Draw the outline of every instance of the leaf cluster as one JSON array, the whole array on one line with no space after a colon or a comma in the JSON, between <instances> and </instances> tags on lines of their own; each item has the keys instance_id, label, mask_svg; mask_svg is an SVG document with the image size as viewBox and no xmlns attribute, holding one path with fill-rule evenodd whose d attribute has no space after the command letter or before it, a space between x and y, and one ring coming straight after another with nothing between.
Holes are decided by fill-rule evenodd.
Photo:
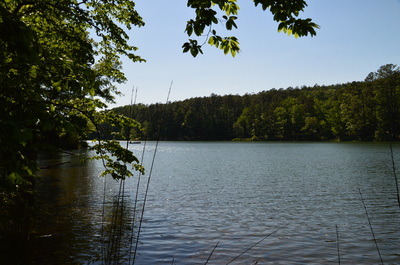
<instances>
[{"instance_id":1,"label":"leaf cluster","mask_svg":"<svg viewBox=\"0 0 400 265\"><path fill-rule=\"evenodd\" d=\"M126 149L121 145L119 141L111 140L96 140L97 143L91 147L91 150L94 150L97 154L88 159L95 160L102 160L105 170L101 174L101 176L111 175L113 179L119 180L123 180L134 175L131 170L139 171L142 174L144 174L144 167L138 163L139 161L136 156L134 156L132 152ZM127 166L130 165L130 168Z\"/></svg>"},{"instance_id":2,"label":"leaf cluster","mask_svg":"<svg viewBox=\"0 0 400 265\"><path fill-rule=\"evenodd\" d=\"M208 41L209 44L223 50L224 54L230 53L233 57L240 51L239 42L237 38L233 36L228 36L222 37L212 26L222 23L228 32L238 27L236 20L238 19L239 7L236 0L222 0L216 1L206 0L188 0L187 6L195 10L196 17L187 21L185 32L190 38L193 34L199 37L205 36L206 40L201 46L197 40L189 39L182 47L184 53L189 52L195 57L200 53L203 53L202 46ZM304 9L307 5L304 0L253 0L255 7L260 6L264 11L268 9L273 16L274 21L279 22L278 31L297 37L308 36L315 36L319 26L309 18L305 19L298 18L299 14L304 11ZM226 13L219 17L220 12Z\"/></svg>"},{"instance_id":3,"label":"leaf cluster","mask_svg":"<svg viewBox=\"0 0 400 265\"><path fill-rule=\"evenodd\" d=\"M144 22L136 10L134 1L126 0L101 1L93 0L78 1L74 0L33 0L29 1L7 0L0 2L0 74L1 85L0 102L2 109L0 116L0 178L4 181L11 183L14 187L27 176L34 175L38 170L36 155L42 150L57 150L61 148L70 148L83 139L93 130L99 129L104 119L113 124L128 124L138 126L122 117L99 111L105 108L107 103L113 102L115 96L118 92L114 84L127 80L122 71L120 56L126 56L136 62L145 61L134 53L138 49L129 43L129 37L125 29L143 26ZM131 160L120 151L114 155L122 155L121 159Z\"/></svg>"}]
</instances>

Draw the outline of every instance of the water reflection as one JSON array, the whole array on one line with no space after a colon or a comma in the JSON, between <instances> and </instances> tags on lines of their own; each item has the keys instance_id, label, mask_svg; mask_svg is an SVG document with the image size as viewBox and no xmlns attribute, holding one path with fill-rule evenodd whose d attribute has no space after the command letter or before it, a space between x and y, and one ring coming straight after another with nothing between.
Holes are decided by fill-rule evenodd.
<instances>
[{"instance_id":1,"label":"water reflection","mask_svg":"<svg viewBox=\"0 0 400 265\"><path fill-rule=\"evenodd\" d=\"M103 264L109 261L124 261L129 258L130 242L134 241L132 230L133 211L132 204L123 203L132 201L132 192L119 193L120 184L113 180L98 177L103 169L98 161L89 161L85 164L81 161L88 156L87 150L75 150L72 155L61 153L55 156L43 156L39 162L42 168L41 177L36 186L35 203L36 218L32 224L32 228L25 240L13 246L13 253L5 254L4 259L0 257L0 264L40 264Z\"/></svg>"},{"instance_id":2,"label":"water reflection","mask_svg":"<svg viewBox=\"0 0 400 265\"><path fill-rule=\"evenodd\" d=\"M82 150L74 155L61 154L51 159L45 159L40 162L44 165L51 165L63 163L61 167L46 169L42 170L42 177L38 186L37 199L38 206L41 210L47 212L45 216L37 226L36 236L30 239L29 241L33 249L39 249L39 253L33 256L33 263L38 264L59 264L72 262L75 263L89 258L96 257L97 251L91 247L100 241L99 232L102 214L101 193L101 179L97 178L100 169L89 165L85 165L80 161L86 157L86 152ZM36 246L44 244L40 249Z\"/></svg>"}]
</instances>

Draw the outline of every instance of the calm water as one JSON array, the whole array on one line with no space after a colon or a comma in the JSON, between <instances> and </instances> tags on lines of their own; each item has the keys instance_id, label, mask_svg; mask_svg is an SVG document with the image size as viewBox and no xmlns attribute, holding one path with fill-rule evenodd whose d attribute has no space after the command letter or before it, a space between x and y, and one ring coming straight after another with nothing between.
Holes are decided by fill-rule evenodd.
<instances>
[{"instance_id":1,"label":"calm water","mask_svg":"<svg viewBox=\"0 0 400 265\"><path fill-rule=\"evenodd\" d=\"M281 264L338 264L338 245L341 264L380 264L380 259L360 195L361 191L381 256L385 264L400 264L400 212L398 206L389 145L370 143L245 143L223 142L160 142L158 148L149 187L136 264L204 264L217 244L208 264ZM38 202L47 201L42 208L44 218L40 222L34 236L29 241L26 252L27 259L33 264L102 264L107 249L114 248L113 257L119 260L119 264L126 264L133 259L129 255L134 202L137 178L125 181L124 199L118 209L123 209L122 216L118 218L123 225L115 228L121 241L111 241L108 231L114 231L110 224L114 214L120 183L107 178L105 183L98 176L102 169L100 163L93 162L83 165L78 161L87 154L83 150L80 155L63 154L52 160L42 160L43 165L71 161L60 168L43 170L43 178L38 189ZM155 148L155 142L149 142L144 152L144 161L147 171L140 181L138 210L141 206ZM396 165L400 169L400 145L393 146ZM141 157L143 148L142 144L129 146Z\"/></svg>"}]
</instances>

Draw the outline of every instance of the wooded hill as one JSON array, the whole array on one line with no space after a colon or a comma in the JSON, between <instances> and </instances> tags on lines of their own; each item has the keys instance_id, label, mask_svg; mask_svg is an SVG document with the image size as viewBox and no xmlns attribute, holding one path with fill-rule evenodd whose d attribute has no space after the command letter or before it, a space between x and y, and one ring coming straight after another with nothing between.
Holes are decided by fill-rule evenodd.
<instances>
[{"instance_id":1,"label":"wooded hill","mask_svg":"<svg viewBox=\"0 0 400 265\"><path fill-rule=\"evenodd\" d=\"M304 86L300 88L273 89L255 94L218 96L214 94L208 97L190 99L164 104L125 106L114 109L115 112L134 118L143 125L144 133L132 130L130 138L169 140L265 140L269 141L278 140L292 141L297 140L337 140L390 141L400 140L400 70L396 65L388 64L380 67L376 72L371 72L364 81L324 86L316 85L312 87Z\"/></svg>"}]
</instances>

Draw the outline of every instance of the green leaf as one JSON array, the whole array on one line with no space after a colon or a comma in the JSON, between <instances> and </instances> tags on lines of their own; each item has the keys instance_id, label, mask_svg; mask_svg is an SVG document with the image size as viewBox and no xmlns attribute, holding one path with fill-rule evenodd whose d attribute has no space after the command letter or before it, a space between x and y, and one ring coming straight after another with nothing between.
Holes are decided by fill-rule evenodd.
<instances>
[{"instance_id":1,"label":"green leaf","mask_svg":"<svg viewBox=\"0 0 400 265\"><path fill-rule=\"evenodd\" d=\"M193 26L192 24L193 20L189 21L188 21L185 32L186 32L188 36L191 36L193 32Z\"/></svg>"},{"instance_id":2,"label":"green leaf","mask_svg":"<svg viewBox=\"0 0 400 265\"><path fill-rule=\"evenodd\" d=\"M196 57L197 56L199 51L198 50L196 47L191 47L190 51L193 57Z\"/></svg>"},{"instance_id":3,"label":"green leaf","mask_svg":"<svg viewBox=\"0 0 400 265\"><path fill-rule=\"evenodd\" d=\"M188 52L190 49L190 44L186 42L187 43L184 43L183 47L182 45L183 51L184 53Z\"/></svg>"},{"instance_id":4,"label":"green leaf","mask_svg":"<svg viewBox=\"0 0 400 265\"><path fill-rule=\"evenodd\" d=\"M95 89L94 88L90 88L92 89L88 89L90 90L88 91L90 96L93 97L95 96Z\"/></svg>"}]
</instances>

